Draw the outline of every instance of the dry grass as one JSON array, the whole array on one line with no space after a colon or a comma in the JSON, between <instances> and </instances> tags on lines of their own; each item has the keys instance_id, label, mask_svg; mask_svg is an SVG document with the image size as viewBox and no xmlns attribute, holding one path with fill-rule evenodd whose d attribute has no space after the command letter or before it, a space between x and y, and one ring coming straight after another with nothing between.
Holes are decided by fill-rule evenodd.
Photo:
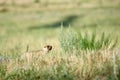
<instances>
[{"instance_id":1,"label":"dry grass","mask_svg":"<svg viewBox=\"0 0 120 80\"><path fill-rule=\"evenodd\" d=\"M120 53L119 55L120 49L120 36L119 25L120 17L119 13L120 13L119 7L120 1L118 0L83 0L47 0L40 0L40 3L34 3L33 4L34 0L0 0L0 57L6 58L6 56L9 60L5 61L5 63L0 64L0 80L36 80L95 80L98 78L102 80L102 79L109 80L115 80L117 74L119 74L120 75L119 67L120 69ZM40 27L46 25L48 26L52 24L56 24L57 22L61 24L66 18L72 16L70 15L74 15L78 17L72 22L68 22L74 30L82 33L83 34L86 32L91 33L96 30L98 37L104 31L106 35L107 34L111 33L110 37L114 38L118 35L118 46L116 47L118 50L115 49L111 50L106 49L100 50L80 50L78 54L74 48L72 52L69 51L67 52L62 51L62 50L59 43L58 37L60 29L59 26L49 28L47 27L42 28ZM51 44L53 46L53 50L48 54L46 55L42 55L37 59L33 59L29 65L26 60L26 59L21 60L19 57L26 51L27 44L31 47L29 49L30 51L34 50L41 49L42 46L47 44ZM38 25L38 29L29 30L30 27L34 28ZM2 1L6 1L5 5ZM14 3L10 1L15 1L15 3ZM98 2L103 1L103 3Z\"/></svg>"},{"instance_id":2,"label":"dry grass","mask_svg":"<svg viewBox=\"0 0 120 80\"><path fill-rule=\"evenodd\" d=\"M87 80L85 79L94 80L96 78L101 78L99 79L108 78L106 79L110 78L107 76L111 76L112 79L116 78L114 77L114 73L113 58L113 54L115 55L119 55L115 53L117 52L115 51L105 50L95 51L91 51L88 50L84 51L80 51L80 53L79 55L74 52L75 53L65 53L61 52L55 53L50 53L46 55L41 55L37 60L35 59L32 60L31 64L28 65L27 61L26 60L18 61L18 59L16 60L10 60L12 61L7 64L7 74L5 75L9 75L13 73L14 69L21 69L25 70L30 69L33 67L40 71L44 70L48 70L49 73L48 78L52 76L54 80L54 78L55 76L60 75L62 78L63 76L61 75L66 75L66 76L70 75L68 73L70 72L75 75L74 76L75 80ZM42 77L44 76L40 75L38 75ZM115 59L116 61L116 58Z\"/></svg>"}]
</instances>

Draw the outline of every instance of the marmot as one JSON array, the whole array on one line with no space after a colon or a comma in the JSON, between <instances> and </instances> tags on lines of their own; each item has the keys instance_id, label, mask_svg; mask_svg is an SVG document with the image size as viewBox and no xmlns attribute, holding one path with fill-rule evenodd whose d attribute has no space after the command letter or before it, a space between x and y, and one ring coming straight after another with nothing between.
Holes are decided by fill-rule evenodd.
<instances>
[{"instance_id":1,"label":"marmot","mask_svg":"<svg viewBox=\"0 0 120 80\"><path fill-rule=\"evenodd\" d=\"M47 45L45 46L41 49L40 50L32 51L24 53L21 57L22 59L25 58L26 59L29 64L30 62L30 61L36 58L39 58L40 55L43 55L47 53L52 50L52 46L51 45Z\"/></svg>"}]
</instances>

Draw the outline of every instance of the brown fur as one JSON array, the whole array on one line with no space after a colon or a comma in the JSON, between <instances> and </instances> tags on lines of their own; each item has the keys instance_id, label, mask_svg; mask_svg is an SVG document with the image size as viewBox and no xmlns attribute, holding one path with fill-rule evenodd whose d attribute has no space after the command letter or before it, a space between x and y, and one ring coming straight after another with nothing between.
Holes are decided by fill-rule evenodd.
<instances>
[{"instance_id":1,"label":"brown fur","mask_svg":"<svg viewBox=\"0 0 120 80\"><path fill-rule=\"evenodd\" d=\"M24 57L27 61L28 63L32 62L30 61L34 59L32 58L35 58L45 54L52 50L52 46L51 45L47 45L45 46L40 50L33 51L27 52L22 55L22 57Z\"/></svg>"}]
</instances>

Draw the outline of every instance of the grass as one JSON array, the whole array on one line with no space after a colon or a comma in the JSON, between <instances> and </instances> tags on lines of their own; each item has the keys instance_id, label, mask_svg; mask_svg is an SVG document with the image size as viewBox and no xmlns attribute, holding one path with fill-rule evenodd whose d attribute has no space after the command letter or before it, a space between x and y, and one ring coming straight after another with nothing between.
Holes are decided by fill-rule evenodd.
<instances>
[{"instance_id":1,"label":"grass","mask_svg":"<svg viewBox=\"0 0 120 80\"><path fill-rule=\"evenodd\" d=\"M88 50L86 49L92 50L107 49L107 48L112 49L116 46L117 42L117 39L114 39L112 42L112 39L109 34L107 37L104 32L100 35L99 34L99 38L97 38L97 36L95 32L94 31L91 35L91 36L87 34L89 33L85 33L84 36L80 33L74 33L76 32L69 29L68 31L61 30L60 34L60 38L59 38L61 46L65 52L71 50L69 51L74 51L74 49L79 50Z\"/></svg>"},{"instance_id":2,"label":"grass","mask_svg":"<svg viewBox=\"0 0 120 80\"><path fill-rule=\"evenodd\" d=\"M44 80L48 79L59 80L74 80L84 79L82 80L88 79L92 80L98 78L106 78L109 80L111 80L115 79L114 75L113 71L114 73L113 64L115 64L111 62L113 62L112 52L108 50L94 51L90 52L92 51L86 50L88 51L81 51L80 54L82 55L76 55L75 51L74 54L68 53L64 54L64 53L59 54L53 53L51 53L43 57L44 56L40 56L38 60L31 62L31 65L29 66L26 61L20 62L20 60L18 64L17 60L13 60L11 63L7 64L7 69L6 73L7 73L3 79L7 80L10 79L20 79L25 80L29 78L30 79L35 79L33 80L39 79L37 80L41 79ZM119 64L114 63L117 65ZM116 58L115 59L116 61ZM12 67L13 66L15 67Z\"/></svg>"},{"instance_id":3,"label":"grass","mask_svg":"<svg viewBox=\"0 0 120 80\"><path fill-rule=\"evenodd\" d=\"M77 37L76 35L70 33L73 33L70 31L69 30L70 38L66 37L65 34L68 35L68 32L67 34L64 30L64 36L60 35L64 38L62 39L68 39L68 41L63 43L64 44L62 45L67 44L69 45L66 47L62 47L63 49L67 48L72 50L70 51L65 52L53 51L48 54L39 56L37 60L35 59L32 60L28 66L28 64L26 60L21 60L18 56L17 58L13 58L14 55L12 55L12 60L9 62L4 63L3 67L1 70L1 75L4 77L1 79L10 80L17 79L24 80L28 79L33 80L44 80L48 79L57 80L77 80L81 79L85 80L87 79L91 80L98 79L102 79L104 78L109 80L113 80L115 79L118 74L119 76L118 69L113 65L117 65L119 68L119 63L116 63L119 62L119 57L116 57L120 54L117 54L116 50L112 49L111 51L108 47L111 43L109 43L105 42L109 45L105 45L104 49L102 49L102 45L99 49L95 50L93 46L93 50L91 50L92 46L89 51L89 49L88 45L84 44L84 42L82 42L82 46L83 44L86 48L82 49L80 46L81 49L78 48L79 54L79 56L77 51L76 53L76 49L71 49L72 46L74 47L74 45L71 45L68 43L77 42L75 41L69 41L69 39L73 39ZM106 40L110 38L108 37L103 36L106 34L101 34L103 35L99 38L102 39L100 44L103 44L105 39ZM91 43L91 39L88 36L84 35L82 40L87 42L89 43L89 38ZM16 51L17 50L16 47L12 52L15 54L14 50ZM81 37L77 39L79 40L80 39L81 41ZM72 35L73 36L75 37L72 38ZM63 40L61 41L65 41L67 40ZM93 35L91 36L93 37ZM63 32L62 33L63 35ZM85 37L85 40L84 39ZM117 62L116 61L117 59ZM114 72L116 73L113 73Z\"/></svg>"},{"instance_id":4,"label":"grass","mask_svg":"<svg viewBox=\"0 0 120 80\"><path fill-rule=\"evenodd\" d=\"M36 4L31 0L25 3L21 1L21 2L17 1L13 5L10 3L0 5L0 58L4 59L6 60L0 64L0 80L24 80L28 79L33 80L99 80L97 79L115 80L117 75L118 80L120 79L120 60L119 56L120 42L120 32L119 23L120 19L119 0L112 1L112 0L108 1L108 0L104 1L99 4L99 1L90 0L76 0L73 2L72 0L66 1L59 1L50 0L49 2L45 0L40 0L40 2ZM29 66L25 59L24 61L18 58L26 51L28 44L29 46L29 51L34 50L41 49L45 44L50 44L53 46L53 50L48 54L44 56L40 56L38 60L33 60ZM62 33L61 30L61 22L65 28ZM71 30L67 30L69 26L71 26ZM110 47L114 44L116 45L114 48ZM116 36L118 36L117 42L116 41ZM11 59L9 61L5 59ZM61 32L61 36L60 33Z\"/></svg>"}]
</instances>

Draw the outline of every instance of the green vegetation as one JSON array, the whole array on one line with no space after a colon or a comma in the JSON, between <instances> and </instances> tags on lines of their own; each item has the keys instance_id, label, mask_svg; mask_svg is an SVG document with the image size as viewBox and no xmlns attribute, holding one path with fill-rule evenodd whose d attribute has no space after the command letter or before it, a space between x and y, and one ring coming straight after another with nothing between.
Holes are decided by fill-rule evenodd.
<instances>
[{"instance_id":1,"label":"green vegetation","mask_svg":"<svg viewBox=\"0 0 120 80\"><path fill-rule=\"evenodd\" d=\"M58 80L103 80L101 79L109 80L120 80L120 53L119 55L120 49L120 1L118 0L60 0L5 0L0 0L0 80ZM29 51L41 49L45 44L49 44L53 46L53 50L48 54L40 56L37 60L33 60L28 66L27 60L21 60L20 57L27 49ZM64 28L63 27L61 31L61 22ZM70 25L70 29L68 28ZM29 45L29 50L28 47Z\"/></svg>"},{"instance_id":2,"label":"green vegetation","mask_svg":"<svg viewBox=\"0 0 120 80\"><path fill-rule=\"evenodd\" d=\"M97 36L95 32L93 32L91 36L87 33L83 34L85 35L83 37L81 33L77 33L69 29L70 30L66 31L62 30L60 33L60 39L59 37L60 43L62 47L65 52L68 51L74 51L74 49L77 50L85 50L89 49L90 50L98 50L103 48L106 49L110 48L108 49L113 49L115 47L117 43L117 39L113 40L115 42L112 42L112 38L111 38L109 34L109 36L105 36L105 35L104 31L101 36L100 34L98 39L97 40Z\"/></svg>"}]
</instances>

